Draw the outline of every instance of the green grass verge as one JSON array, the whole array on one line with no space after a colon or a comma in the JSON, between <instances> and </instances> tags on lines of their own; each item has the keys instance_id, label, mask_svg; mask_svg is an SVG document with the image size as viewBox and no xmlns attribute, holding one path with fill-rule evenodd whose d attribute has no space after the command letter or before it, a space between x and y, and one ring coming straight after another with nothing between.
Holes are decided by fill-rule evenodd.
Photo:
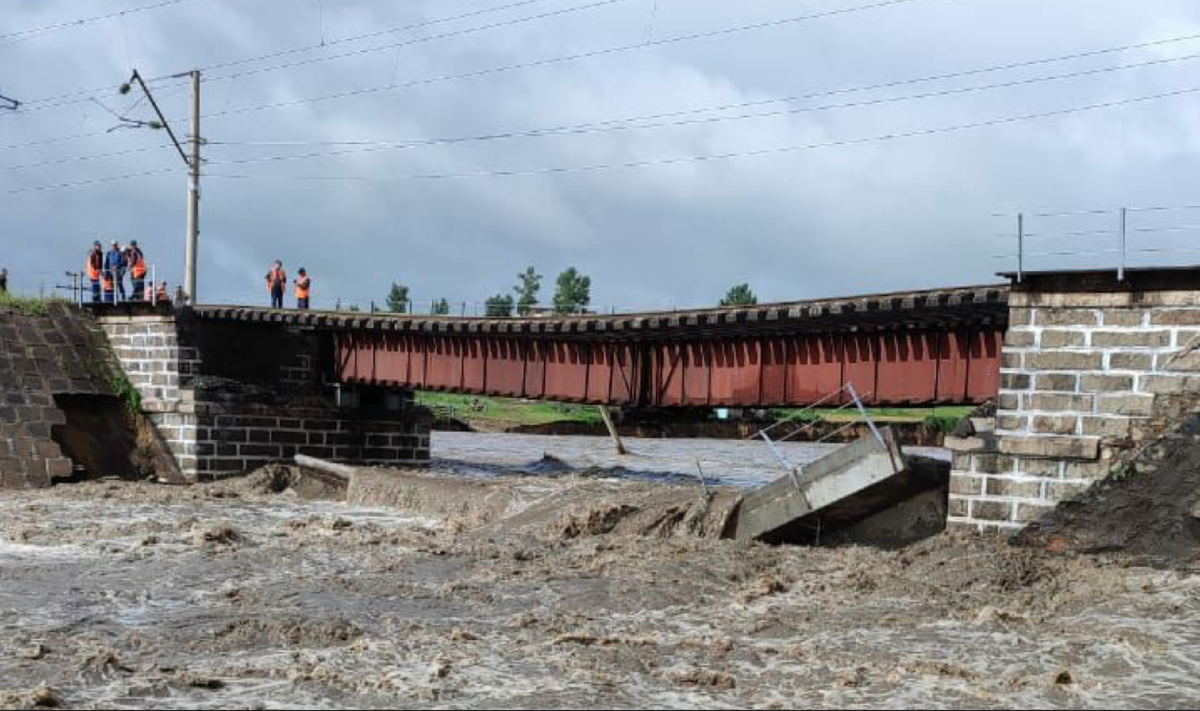
<instances>
[{"instance_id":1,"label":"green grass verge","mask_svg":"<svg viewBox=\"0 0 1200 711\"><path fill-rule=\"evenodd\" d=\"M48 314L50 305L59 299L52 298L21 297L6 292L0 294L0 309L15 311L27 315L40 316Z\"/></svg>"},{"instance_id":2,"label":"green grass verge","mask_svg":"<svg viewBox=\"0 0 1200 711\"><path fill-rule=\"evenodd\" d=\"M485 397L426 391L417 391L416 396L417 403L430 408L439 414L451 416L464 420L505 422L520 425L537 425L562 421L587 423L602 422L596 406L490 397Z\"/></svg>"},{"instance_id":3,"label":"green grass verge","mask_svg":"<svg viewBox=\"0 0 1200 711\"><path fill-rule=\"evenodd\" d=\"M537 425L555 422L600 423L601 419L595 406L493 397L487 397L427 391L417 391L416 402L440 414L464 420L504 422L519 425ZM950 431L975 408L969 406L925 408L867 408L868 415L875 421L897 423L925 423L939 431ZM859 413L852 409L820 409L805 411L798 409L783 408L771 410L777 419L799 415L803 421L822 419L837 422L847 422L859 420Z\"/></svg>"},{"instance_id":4,"label":"green grass verge","mask_svg":"<svg viewBox=\"0 0 1200 711\"><path fill-rule=\"evenodd\" d=\"M943 407L918 407L910 408L876 407L866 408L868 416L877 421L884 422L925 422L938 429L953 428L959 420L969 415L975 408L971 406L945 406ZM860 415L856 409L850 408L841 409L823 408L805 411L793 408L771 410L777 418L786 418L801 413L801 419L806 420L822 419L838 422L848 422L860 419ZM948 424L952 421L954 425Z\"/></svg>"}]
</instances>

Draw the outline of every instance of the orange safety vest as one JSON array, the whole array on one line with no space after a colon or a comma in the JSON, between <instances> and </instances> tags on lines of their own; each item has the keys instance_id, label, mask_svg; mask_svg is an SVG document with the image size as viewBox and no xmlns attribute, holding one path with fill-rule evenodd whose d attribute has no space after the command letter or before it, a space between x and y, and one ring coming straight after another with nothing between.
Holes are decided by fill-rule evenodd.
<instances>
[{"instance_id":1,"label":"orange safety vest","mask_svg":"<svg viewBox=\"0 0 1200 711\"><path fill-rule=\"evenodd\" d=\"M298 299L307 299L309 296L311 285L311 278L306 276L300 279L297 279L295 283L295 297Z\"/></svg>"},{"instance_id":2,"label":"orange safety vest","mask_svg":"<svg viewBox=\"0 0 1200 711\"><path fill-rule=\"evenodd\" d=\"M281 270L276 270L274 269L267 274L267 287L269 292L274 292L277 285L281 291L286 285L287 278L285 272Z\"/></svg>"},{"instance_id":3,"label":"orange safety vest","mask_svg":"<svg viewBox=\"0 0 1200 711\"><path fill-rule=\"evenodd\" d=\"M106 292L110 292L114 290L114 281L112 273L108 271L105 271L103 281L103 290Z\"/></svg>"},{"instance_id":4,"label":"orange safety vest","mask_svg":"<svg viewBox=\"0 0 1200 711\"><path fill-rule=\"evenodd\" d=\"M132 253L133 263L131 267L131 274L134 279L143 279L147 273L147 268L142 254L139 250Z\"/></svg>"},{"instance_id":5,"label":"orange safety vest","mask_svg":"<svg viewBox=\"0 0 1200 711\"><path fill-rule=\"evenodd\" d=\"M98 252L90 252L85 263L85 268L89 278L93 281L99 280L103 266L103 258Z\"/></svg>"}]
</instances>

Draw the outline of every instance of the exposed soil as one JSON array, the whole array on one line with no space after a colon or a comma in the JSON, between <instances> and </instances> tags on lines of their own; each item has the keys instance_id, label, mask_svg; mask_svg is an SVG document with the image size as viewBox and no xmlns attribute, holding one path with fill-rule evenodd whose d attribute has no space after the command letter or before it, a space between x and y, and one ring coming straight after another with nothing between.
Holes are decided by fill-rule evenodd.
<instances>
[{"instance_id":1,"label":"exposed soil","mask_svg":"<svg viewBox=\"0 0 1200 711\"><path fill-rule=\"evenodd\" d=\"M477 482L439 482L433 496L415 491L424 475L405 473L394 488L364 485L345 494L325 481L314 487L287 468L272 468L243 479L188 488L101 481L0 498L0 706L151 707L594 707L981 707L1189 706L1200 701L1200 576L1128 566L1128 560L1009 545L994 539L949 534L902 549L770 547L715 539L722 506L691 487L574 478L507 478L493 484L490 503L479 503ZM394 501L393 509L370 504L372 497ZM358 504L322 500L347 494Z\"/></svg>"},{"instance_id":2,"label":"exposed soil","mask_svg":"<svg viewBox=\"0 0 1200 711\"><path fill-rule=\"evenodd\" d=\"M1052 550L1073 550L1085 553L1117 553L1140 564L1178 568L1200 568L1200 416L1189 416L1178 428L1152 447L1122 472L1075 499L1061 504L1051 515L1019 536L1019 542Z\"/></svg>"},{"instance_id":3,"label":"exposed soil","mask_svg":"<svg viewBox=\"0 0 1200 711\"><path fill-rule=\"evenodd\" d=\"M142 416L131 413L121 399L111 396L57 395L54 403L64 414L66 422L53 428L52 435L64 453L76 463L78 477L95 479L107 477L138 480L162 478L167 481L183 482L156 429Z\"/></svg>"}]
</instances>

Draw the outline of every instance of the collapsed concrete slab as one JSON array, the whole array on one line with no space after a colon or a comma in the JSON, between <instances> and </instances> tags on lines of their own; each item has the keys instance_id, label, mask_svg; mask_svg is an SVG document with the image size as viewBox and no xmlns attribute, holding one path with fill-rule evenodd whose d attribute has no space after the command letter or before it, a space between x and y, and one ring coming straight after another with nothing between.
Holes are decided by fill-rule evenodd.
<instances>
[{"instance_id":1,"label":"collapsed concrete slab","mask_svg":"<svg viewBox=\"0 0 1200 711\"><path fill-rule=\"evenodd\" d=\"M950 464L939 460L904 455L891 430L883 427L877 436L872 434L790 474L744 495L725 537L774 543L819 543L852 542L886 547L901 546L939 532L945 528Z\"/></svg>"}]
</instances>

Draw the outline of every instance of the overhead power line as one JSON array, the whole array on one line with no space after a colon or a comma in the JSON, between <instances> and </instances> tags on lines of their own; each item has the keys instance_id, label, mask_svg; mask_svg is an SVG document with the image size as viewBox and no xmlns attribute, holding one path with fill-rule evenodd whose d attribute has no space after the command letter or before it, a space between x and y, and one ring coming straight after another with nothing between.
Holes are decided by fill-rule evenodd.
<instances>
[{"instance_id":1,"label":"overhead power line","mask_svg":"<svg viewBox=\"0 0 1200 711\"><path fill-rule=\"evenodd\" d=\"M514 71L636 51L673 44L695 41L773 28L844 15L933 0L882 0L884 1L756 23L671 37L652 41L610 47L554 57L517 63L453 74L430 77L399 83L391 83L311 97L241 108L207 116L211 118L284 108L301 105L348 98L381 92L492 75ZM238 75L227 75L219 78L231 78ZM958 2L962 0L941 0L947 2ZM395 49L393 45L380 49Z\"/></svg>"},{"instance_id":2,"label":"overhead power line","mask_svg":"<svg viewBox=\"0 0 1200 711\"><path fill-rule=\"evenodd\" d=\"M194 1L195 0L162 0L158 2L145 5L126 8L96 15L83 17L51 24L4 33L0 33L0 48L23 41L29 37L47 34L88 24L129 15L155 10Z\"/></svg>"},{"instance_id":3,"label":"overhead power line","mask_svg":"<svg viewBox=\"0 0 1200 711\"><path fill-rule=\"evenodd\" d=\"M1068 73L909 95L813 107L805 107L731 116L715 116L681 121L663 122L664 119L852 94L972 76L1065 61L1083 56L1103 55L1146 45L1141 44L1091 51L873 84L812 92L784 97L717 105L667 112L629 116L592 122L462 136L399 140L271 141L207 141L212 146L271 147L338 146L360 147L364 150L316 152L292 156L276 156L217 162L225 165L283 161L459 143L624 130L640 130L671 126L709 123L876 105L1053 81L1197 59L1200 54L1140 62ZM0 170L17 170L80 161L86 161L148 151L170 146L158 146L58 159L1 167ZM57 138L0 146L0 151L30 147L105 135L105 130ZM1181 42L1191 38L1173 38L1149 43Z\"/></svg>"},{"instance_id":4,"label":"overhead power line","mask_svg":"<svg viewBox=\"0 0 1200 711\"><path fill-rule=\"evenodd\" d=\"M882 9L894 6L934 1L930 0L880 0L869 4L840 8L790 17L618 46L455 74L431 77L400 83L395 82L319 96L223 111L204 115L206 119L295 106L419 86L473 78L642 50L650 48L775 28L805 22ZM373 53L397 50L404 47L547 18L552 16L592 9L633 0L600 0L589 4L425 37L337 54L311 58L265 68L258 68L214 76L207 74L217 69L258 61L269 55L202 67L209 81L230 80L254 74L276 71ZM47 106L39 106L38 111L79 103L88 99L81 98ZM962 0L942 0L948 2L958 2Z\"/></svg>"},{"instance_id":5,"label":"overhead power line","mask_svg":"<svg viewBox=\"0 0 1200 711\"><path fill-rule=\"evenodd\" d=\"M97 185L137 178L177 172L177 167L166 168L125 174L78 181L74 181L25 187L6 191L9 195L16 194Z\"/></svg>"},{"instance_id":6,"label":"overhead power line","mask_svg":"<svg viewBox=\"0 0 1200 711\"><path fill-rule=\"evenodd\" d=\"M160 145L141 147L104 153L44 160L36 162L6 166L0 166L0 171L13 171L31 169L80 162L85 162L160 150L173 147L172 143Z\"/></svg>"},{"instance_id":7,"label":"overhead power line","mask_svg":"<svg viewBox=\"0 0 1200 711\"><path fill-rule=\"evenodd\" d=\"M552 130L598 126L644 120L654 120L702 113L747 108L848 94L859 93L975 76L1099 56L1200 40L1200 33L1151 41L1008 63L952 72L830 90L824 90L789 96L627 117L558 127ZM253 146L258 145L354 145L391 143L395 141L326 141L304 142L270 141L226 141L213 144ZM1165 62L1175 61L1179 58L1168 58L1160 61Z\"/></svg>"},{"instance_id":8,"label":"overhead power line","mask_svg":"<svg viewBox=\"0 0 1200 711\"><path fill-rule=\"evenodd\" d=\"M211 64L200 69L206 73L344 44L356 42L499 12L546 1L542 0L522 0L507 4L366 33L328 40L323 44L302 46L239 59ZM341 54L325 56L302 61L298 65L330 61L366 53L388 51L413 44L455 37L580 12L584 12L612 5L641 0L604 0L487 24L424 37L408 42L394 44ZM218 76L208 81L231 78L266 71L274 71L275 67L248 71L233 75ZM278 68L289 68L290 64Z\"/></svg>"},{"instance_id":9,"label":"overhead power line","mask_svg":"<svg viewBox=\"0 0 1200 711\"><path fill-rule=\"evenodd\" d=\"M389 176L319 176L261 175L206 173L207 177L234 179L251 179L317 181L385 182L400 180L434 180L491 177L509 177L632 169L756 157L837 147L842 147L959 132L1132 105L1199 93L1200 87L1193 87L1126 99L960 124L827 142L792 145L742 151L624 162L523 169L467 171L452 173L436 173Z\"/></svg>"},{"instance_id":10,"label":"overhead power line","mask_svg":"<svg viewBox=\"0 0 1200 711\"><path fill-rule=\"evenodd\" d=\"M342 38L328 40L323 44L309 44L250 57L202 66L199 71L208 72L323 49L333 46L404 32L513 9L532 4L544 2L548 0L521 0L503 5L457 14ZM604 0L512 20L464 29L441 35L420 38L413 43L426 42L530 22L554 16L587 11L614 4L637 0ZM31 100L25 103L36 105L39 110L45 108L56 108L86 101L102 92L111 91L112 86L101 86ZM253 72L243 72L207 79L211 81L233 79ZM146 80L150 85L175 80L176 76L166 76ZM351 54L315 58L305 63L329 61ZM404 46L402 42L387 48ZM42 103L52 103L52 106L42 107ZM187 81L178 81L182 85L186 85Z\"/></svg>"},{"instance_id":11,"label":"overhead power line","mask_svg":"<svg viewBox=\"0 0 1200 711\"><path fill-rule=\"evenodd\" d=\"M1132 51L1155 48L1174 44L1200 41L1200 34L1191 34L1135 43L1127 44L1015 62L840 89L828 90L772 99L727 104L720 106L691 109L600 121L593 124L579 124L574 127L668 118L705 112L744 108L899 87L915 84L941 81ZM567 58L558 58L529 63L514 64L453 75L431 77L388 88L398 89L510 71L546 63L566 61L579 55L572 55ZM26 148L97 137L105 131L83 133L0 146L0 151ZM255 142L225 142L226 145L356 145L366 143L382 143L378 141L291 142ZM377 87L364 90L285 103L306 103L383 90ZM248 109L240 109L232 113L275 108L278 104ZM217 118L231 112L227 109L220 112L206 115L205 118Z\"/></svg>"},{"instance_id":12,"label":"overhead power line","mask_svg":"<svg viewBox=\"0 0 1200 711\"><path fill-rule=\"evenodd\" d=\"M702 125L837 110L859 108L1046 83L1183 61L1200 59L1200 53L1188 56L995 83L850 102L730 115L710 116L690 119L637 123L654 117L637 117L602 123L588 123L530 130L499 132L466 136L435 138L393 142L348 142L340 145L365 146L359 148L336 151L314 152L296 155L259 157L213 162L209 165L229 165L287 161L367 153L379 151L473 142L538 137L573 135L618 131L642 130L693 125ZM249 142L225 142L213 141L212 145L251 146L264 144ZM796 100L790 98L753 102L759 105ZM691 113L706 113L730 106L695 109ZM265 145L298 145L278 142Z\"/></svg>"}]
</instances>

